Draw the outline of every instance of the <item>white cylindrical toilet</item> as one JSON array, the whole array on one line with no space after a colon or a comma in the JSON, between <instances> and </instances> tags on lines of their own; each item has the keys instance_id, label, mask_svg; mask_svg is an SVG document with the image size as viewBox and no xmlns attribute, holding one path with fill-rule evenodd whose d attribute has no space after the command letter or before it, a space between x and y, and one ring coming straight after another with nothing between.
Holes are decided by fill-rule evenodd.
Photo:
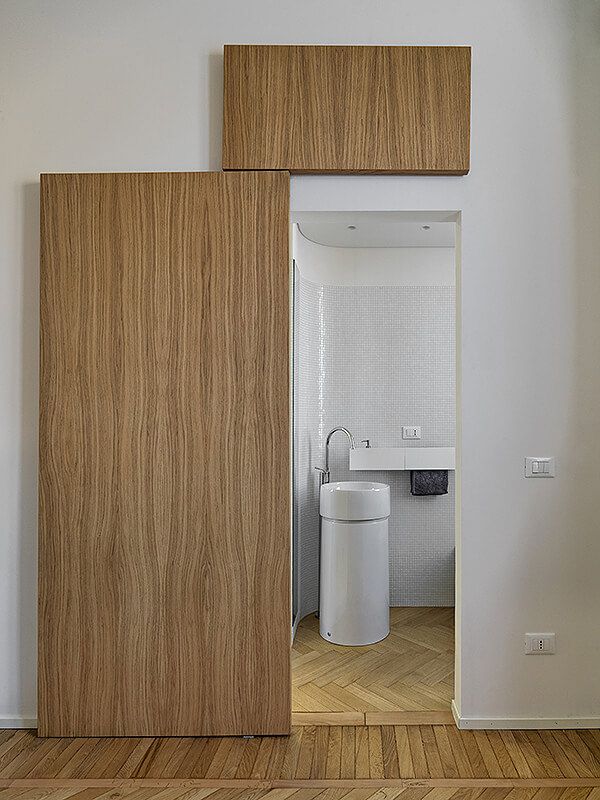
<instances>
[{"instance_id":1,"label":"white cylindrical toilet","mask_svg":"<svg viewBox=\"0 0 600 800\"><path fill-rule=\"evenodd\" d=\"M390 494L388 485L368 482L341 482L322 485L320 507L321 517L320 620L320 634L325 640L342 645L368 645L384 639L389 633L389 576L388 521L390 510Z\"/></svg>"}]
</instances>

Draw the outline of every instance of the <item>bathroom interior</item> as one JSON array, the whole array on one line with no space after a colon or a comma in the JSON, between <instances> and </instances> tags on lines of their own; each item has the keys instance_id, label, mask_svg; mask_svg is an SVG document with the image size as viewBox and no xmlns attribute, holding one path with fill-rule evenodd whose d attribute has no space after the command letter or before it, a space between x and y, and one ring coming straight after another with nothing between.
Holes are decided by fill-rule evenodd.
<instances>
[{"instance_id":1,"label":"bathroom interior","mask_svg":"<svg viewBox=\"0 0 600 800\"><path fill-rule=\"evenodd\" d=\"M417 212L312 212L292 219L293 267L293 596L292 711L302 712L448 712L454 692L456 346L457 218L452 214Z\"/></svg>"}]
</instances>

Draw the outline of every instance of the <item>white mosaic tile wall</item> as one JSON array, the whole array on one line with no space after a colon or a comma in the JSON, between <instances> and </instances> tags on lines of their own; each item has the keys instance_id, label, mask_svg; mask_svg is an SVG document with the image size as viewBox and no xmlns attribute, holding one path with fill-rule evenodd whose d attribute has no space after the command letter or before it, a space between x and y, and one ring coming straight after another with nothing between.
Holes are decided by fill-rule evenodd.
<instances>
[{"instance_id":1,"label":"white mosaic tile wall","mask_svg":"<svg viewBox=\"0 0 600 800\"><path fill-rule=\"evenodd\" d=\"M294 393L294 525L295 609L299 608L300 618L317 609L318 601L318 528L319 512L318 497L319 485L314 466L320 464L319 439L319 393L321 389L322 356L320 314L323 309L323 289L301 278L296 270L295 278Z\"/></svg>"},{"instance_id":2,"label":"white mosaic tile wall","mask_svg":"<svg viewBox=\"0 0 600 800\"><path fill-rule=\"evenodd\" d=\"M446 286L399 287L353 286L319 286L299 277L297 297L296 401L297 405L296 456L297 471L296 498L300 613L304 616L317 608L318 525L318 479L313 467L323 463L325 437L330 429L341 424L351 430L357 442L369 438L372 446L455 446L455 287ZM331 443L332 480L362 479L386 482L391 486L390 549L390 596L392 605L454 605L454 474L450 472L449 495L434 497L413 497L410 493L409 472L349 472L346 438L338 434ZM411 443L402 440L401 425L421 425L422 439Z\"/></svg>"}]
</instances>

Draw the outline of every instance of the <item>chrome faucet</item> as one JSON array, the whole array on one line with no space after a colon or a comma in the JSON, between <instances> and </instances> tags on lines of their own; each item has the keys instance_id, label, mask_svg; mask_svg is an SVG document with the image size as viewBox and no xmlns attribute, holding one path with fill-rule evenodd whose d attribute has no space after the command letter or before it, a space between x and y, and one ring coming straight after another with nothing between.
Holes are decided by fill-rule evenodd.
<instances>
[{"instance_id":1,"label":"chrome faucet","mask_svg":"<svg viewBox=\"0 0 600 800\"><path fill-rule=\"evenodd\" d=\"M320 482L321 486L330 482L329 459L329 447L332 436L337 432L342 432L348 437L350 449L355 449L355 441L353 436L348 429L342 426L338 426L329 432L326 439L325 450L325 467L314 467L320 474ZM320 607L320 575L321 553L321 517L319 517L319 543L318 596L318 609L315 615L318 619Z\"/></svg>"},{"instance_id":2,"label":"chrome faucet","mask_svg":"<svg viewBox=\"0 0 600 800\"><path fill-rule=\"evenodd\" d=\"M332 436L337 432L342 432L348 437L350 449L355 449L355 441L353 436L347 428L339 426L330 431L326 438L325 451L325 468L315 467L316 470L321 473L321 484L329 483L330 478L329 461L329 447Z\"/></svg>"}]
</instances>

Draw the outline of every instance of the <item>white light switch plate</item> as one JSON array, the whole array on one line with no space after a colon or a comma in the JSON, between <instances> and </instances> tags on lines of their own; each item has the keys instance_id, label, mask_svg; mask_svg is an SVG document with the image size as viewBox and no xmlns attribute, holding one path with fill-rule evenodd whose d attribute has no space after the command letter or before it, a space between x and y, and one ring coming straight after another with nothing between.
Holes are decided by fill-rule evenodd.
<instances>
[{"instance_id":1,"label":"white light switch plate","mask_svg":"<svg viewBox=\"0 0 600 800\"><path fill-rule=\"evenodd\" d=\"M407 439L421 439L421 426L402 426L402 438L406 440Z\"/></svg>"},{"instance_id":2,"label":"white light switch plate","mask_svg":"<svg viewBox=\"0 0 600 800\"><path fill-rule=\"evenodd\" d=\"M530 478L548 478L555 477L556 472L555 465L555 457L525 457L525 477Z\"/></svg>"}]
</instances>

